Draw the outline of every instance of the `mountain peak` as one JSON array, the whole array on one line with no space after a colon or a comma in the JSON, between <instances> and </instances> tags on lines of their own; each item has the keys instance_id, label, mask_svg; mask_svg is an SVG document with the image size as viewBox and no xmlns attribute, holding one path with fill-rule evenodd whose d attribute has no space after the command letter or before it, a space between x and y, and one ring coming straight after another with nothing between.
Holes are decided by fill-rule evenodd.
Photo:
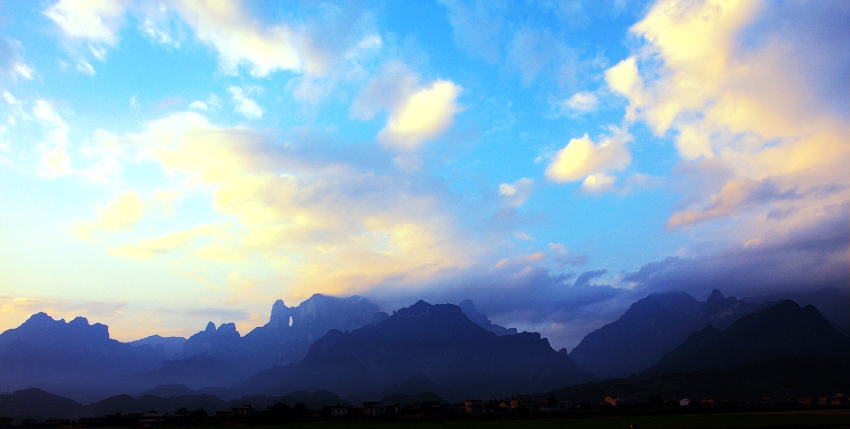
<instances>
[{"instance_id":1,"label":"mountain peak","mask_svg":"<svg viewBox=\"0 0 850 429\"><path fill-rule=\"evenodd\" d=\"M453 314L464 314L461 308L452 304L440 304L432 305L423 300L419 300L418 302L408 307L396 311L394 315L400 318L438 317Z\"/></svg>"},{"instance_id":2,"label":"mountain peak","mask_svg":"<svg viewBox=\"0 0 850 429\"><path fill-rule=\"evenodd\" d=\"M708 298L706 302L709 302L719 300L723 300L726 298L725 297L719 289L713 289L713 290Z\"/></svg>"},{"instance_id":3,"label":"mountain peak","mask_svg":"<svg viewBox=\"0 0 850 429\"><path fill-rule=\"evenodd\" d=\"M24 324L33 324L31 323L40 324L51 323L56 321L50 316L44 312L39 312L30 316ZM64 318L60 321L64 322Z\"/></svg>"},{"instance_id":4,"label":"mountain peak","mask_svg":"<svg viewBox=\"0 0 850 429\"><path fill-rule=\"evenodd\" d=\"M283 300L279 299L275 301L272 307L270 319L270 323L281 320L285 318L288 319L289 315L287 311L289 308L285 304Z\"/></svg>"},{"instance_id":5,"label":"mountain peak","mask_svg":"<svg viewBox=\"0 0 850 429\"><path fill-rule=\"evenodd\" d=\"M216 331L216 327L214 323L211 320L207 325L204 331L207 332L212 332Z\"/></svg>"}]
</instances>

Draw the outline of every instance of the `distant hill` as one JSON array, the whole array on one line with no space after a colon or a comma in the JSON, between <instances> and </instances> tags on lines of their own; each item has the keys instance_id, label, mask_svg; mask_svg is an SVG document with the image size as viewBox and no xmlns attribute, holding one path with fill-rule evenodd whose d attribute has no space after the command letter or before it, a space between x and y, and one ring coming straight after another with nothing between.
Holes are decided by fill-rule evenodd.
<instances>
[{"instance_id":1,"label":"distant hill","mask_svg":"<svg viewBox=\"0 0 850 429\"><path fill-rule=\"evenodd\" d=\"M783 300L791 300L802 306L810 305L814 305L826 319L838 326L845 335L850 335L850 292L846 287L842 292L835 288L824 288L816 290L803 292L781 292L773 294L752 297L742 298L742 301L753 303L770 302L777 302Z\"/></svg>"},{"instance_id":2,"label":"distant hill","mask_svg":"<svg viewBox=\"0 0 850 429\"><path fill-rule=\"evenodd\" d=\"M183 350L183 346L187 339L182 337L163 337L159 335L154 335L138 340L126 343L135 347L150 346L156 349L161 348L162 351L168 359L172 359L179 355Z\"/></svg>"},{"instance_id":3,"label":"distant hill","mask_svg":"<svg viewBox=\"0 0 850 429\"><path fill-rule=\"evenodd\" d=\"M718 290L714 290L705 302L700 302L687 293L681 292L655 293L636 302L616 321L588 334L569 354L578 366L603 379L624 377L642 372L680 344L692 333L710 324L725 328L740 317L764 307L761 303L746 303L733 297L726 297Z\"/></svg>"},{"instance_id":4,"label":"distant hill","mask_svg":"<svg viewBox=\"0 0 850 429\"><path fill-rule=\"evenodd\" d=\"M16 424L20 424L23 419L33 418L37 419L58 418L65 418L79 411L82 405L77 402L70 399L48 393L39 389L31 388L7 394L0 394L0 416L13 418Z\"/></svg>"},{"instance_id":5,"label":"distant hill","mask_svg":"<svg viewBox=\"0 0 850 429\"><path fill-rule=\"evenodd\" d=\"M801 307L795 302L786 300L760 311L740 318L724 331L710 326L689 336L687 340L641 374L643 377L669 373L685 373L711 368L732 369L766 360L814 357L840 361L850 361L850 339L841 333L812 306Z\"/></svg>"},{"instance_id":6,"label":"distant hill","mask_svg":"<svg viewBox=\"0 0 850 429\"><path fill-rule=\"evenodd\" d=\"M499 336L472 322L459 307L451 304L433 305L420 301L412 306L399 310L382 322L345 333L334 329L314 343L304 359L296 363L263 371L234 387L235 392L248 391L270 394L293 389L306 390L327 389L346 396L359 395L404 382L413 378L426 379L442 388L436 393L449 398L457 394L485 396L503 395L592 380L592 375L578 369L565 353L558 353L537 333Z\"/></svg>"}]
</instances>

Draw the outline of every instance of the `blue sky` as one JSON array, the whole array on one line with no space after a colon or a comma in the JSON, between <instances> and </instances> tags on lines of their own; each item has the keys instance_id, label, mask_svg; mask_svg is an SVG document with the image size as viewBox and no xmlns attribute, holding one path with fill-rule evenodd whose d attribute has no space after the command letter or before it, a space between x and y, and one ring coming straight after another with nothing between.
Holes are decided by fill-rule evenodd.
<instances>
[{"instance_id":1,"label":"blue sky","mask_svg":"<svg viewBox=\"0 0 850 429\"><path fill-rule=\"evenodd\" d=\"M421 300L455 303L469 297L497 323L542 332L557 347L573 347L584 334L616 318L633 301L655 291L684 290L703 300L713 288L740 296L848 285L850 230L850 101L850 9L846 2L722 1L480 2L218 2L129 0L119 1L0 2L0 307L0 329L13 328L37 310L67 319L79 315L110 325L112 337L128 341L152 334L188 336L212 322L234 322L243 334L265 322L275 298L293 306L314 293L367 296L389 310Z\"/></svg>"}]
</instances>

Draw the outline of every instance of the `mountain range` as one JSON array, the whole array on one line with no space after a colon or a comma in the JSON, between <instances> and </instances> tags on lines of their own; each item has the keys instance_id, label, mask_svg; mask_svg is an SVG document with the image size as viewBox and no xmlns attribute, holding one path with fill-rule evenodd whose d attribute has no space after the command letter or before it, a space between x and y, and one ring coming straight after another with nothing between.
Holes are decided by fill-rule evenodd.
<instances>
[{"instance_id":1,"label":"mountain range","mask_svg":"<svg viewBox=\"0 0 850 429\"><path fill-rule=\"evenodd\" d=\"M340 401L380 400L385 397L415 397L421 393L450 400L494 397L548 391L592 392L600 386L635 386L647 380L672 380L691 389L707 370L719 377L741 377L740 368L751 367L766 374L777 384L783 384L776 368L798 368L791 363L815 359L819 368L833 368L831 362L846 362L850 355L850 340L812 305L801 306L791 301L755 302L728 297L715 290L704 303L685 293L653 294L634 303L619 319L586 336L572 352L556 351L541 335L495 325L467 299L458 305L419 302L388 314L363 297L339 298L315 295L294 308L275 301L268 323L241 337L234 324L209 325L188 339L154 336L127 344L109 338L108 327L79 318L66 322L38 312L18 327L0 334L0 385L18 391L0 396L0 415L28 415L32 410L20 405L28 395L36 395L56 410L79 409L74 416L91 416L104 410L148 404L217 404L248 396L259 402L296 393L332 391ZM63 397L39 395L29 388L41 389ZM786 379L787 385L802 388L799 380ZM627 379L597 381L634 374L641 375ZM821 373L810 375L818 381L826 377ZM170 402L152 398L177 398ZM82 403L101 405L88 408Z\"/></svg>"},{"instance_id":2,"label":"mountain range","mask_svg":"<svg viewBox=\"0 0 850 429\"><path fill-rule=\"evenodd\" d=\"M470 395L481 397L510 394L519 391L534 391L593 380L593 376L575 366L565 353L556 352L538 333L523 333L500 336L471 321L458 306L449 304L433 305L420 301L412 306L398 310L384 321L348 332L332 330L313 344L305 358L296 363L263 371L233 387L239 395L254 391L267 395L281 394L288 391L326 389L348 397L361 395L416 378L432 383L431 388L445 398L460 398Z\"/></svg>"},{"instance_id":3,"label":"mountain range","mask_svg":"<svg viewBox=\"0 0 850 429\"><path fill-rule=\"evenodd\" d=\"M590 333L570 352L570 356L580 368L584 369L603 379L624 377L644 371L680 344L692 333L710 325L720 329L726 328L739 318L770 305L770 302L745 302L732 297L726 297L716 288L704 303L683 292L654 293L636 302L617 320Z\"/></svg>"}]
</instances>

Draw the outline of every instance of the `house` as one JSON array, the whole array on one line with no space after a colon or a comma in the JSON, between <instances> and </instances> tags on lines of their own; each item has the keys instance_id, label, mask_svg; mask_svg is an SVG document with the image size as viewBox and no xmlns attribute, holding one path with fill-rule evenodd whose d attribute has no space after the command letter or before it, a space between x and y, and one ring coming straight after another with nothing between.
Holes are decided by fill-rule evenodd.
<instances>
[{"instance_id":1,"label":"house","mask_svg":"<svg viewBox=\"0 0 850 429\"><path fill-rule=\"evenodd\" d=\"M554 411L568 411L570 406L570 401L564 400L560 400L562 401L557 401L554 405L550 405L553 412Z\"/></svg>"},{"instance_id":2,"label":"house","mask_svg":"<svg viewBox=\"0 0 850 429\"><path fill-rule=\"evenodd\" d=\"M517 400L515 399L511 401L511 410L519 412L537 412L537 406L534 401L530 400Z\"/></svg>"},{"instance_id":3,"label":"house","mask_svg":"<svg viewBox=\"0 0 850 429\"><path fill-rule=\"evenodd\" d=\"M253 414L255 410L253 408L250 404L246 404L241 407L236 408L232 408L232 410L233 414L238 415L246 415Z\"/></svg>"},{"instance_id":4,"label":"house","mask_svg":"<svg viewBox=\"0 0 850 429\"><path fill-rule=\"evenodd\" d=\"M363 402L363 415L376 416L380 415L381 409L381 402Z\"/></svg>"},{"instance_id":5,"label":"house","mask_svg":"<svg viewBox=\"0 0 850 429\"><path fill-rule=\"evenodd\" d=\"M700 406L706 408L714 407L716 402L717 401L713 398L704 398L700 400Z\"/></svg>"},{"instance_id":6,"label":"house","mask_svg":"<svg viewBox=\"0 0 850 429\"><path fill-rule=\"evenodd\" d=\"M850 402L848 402L848 397L840 393L838 394L837 394L831 398L831 404L834 405L846 405L850 404Z\"/></svg>"},{"instance_id":7,"label":"house","mask_svg":"<svg viewBox=\"0 0 850 429\"><path fill-rule=\"evenodd\" d=\"M471 399L464 402L466 410L466 413L471 414L478 414L483 413L483 402L484 401L480 400Z\"/></svg>"},{"instance_id":8,"label":"house","mask_svg":"<svg viewBox=\"0 0 850 429\"><path fill-rule=\"evenodd\" d=\"M612 395L606 396L602 403L605 404L615 407L619 407L620 398L616 396Z\"/></svg>"},{"instance_id":9,"label":"house","mask_svg":"<svg viewBox=\"0 0 850 429\"><path fill-rule=\"evenodd\" d=\"M334 406L329 406L328 411L332 417L342 417L348 415L351 407L349 406L343 406L338 405Z\"/></svg>"},{"instance_id":10,"label":"house","mask_svg":"<svg viewBox=\"0 0 850 429\"><path fill-rule=\"evenodd\" d=\"M679 400L679 406L688 406L691 404L691 400L688 398L683 398Z\"/></svg>"},{"instance_id":11,"label":"house","mask_svg":"<svg viewBox=\"0 0 850 429\"><path fill-rule=\"evenodd\" d=\"M162 424L171 418L171 415L168 413L160 413L153 410L147 412L140 415L137 421L143 425L158 425Z\"/></svg>"}]
</instances>

